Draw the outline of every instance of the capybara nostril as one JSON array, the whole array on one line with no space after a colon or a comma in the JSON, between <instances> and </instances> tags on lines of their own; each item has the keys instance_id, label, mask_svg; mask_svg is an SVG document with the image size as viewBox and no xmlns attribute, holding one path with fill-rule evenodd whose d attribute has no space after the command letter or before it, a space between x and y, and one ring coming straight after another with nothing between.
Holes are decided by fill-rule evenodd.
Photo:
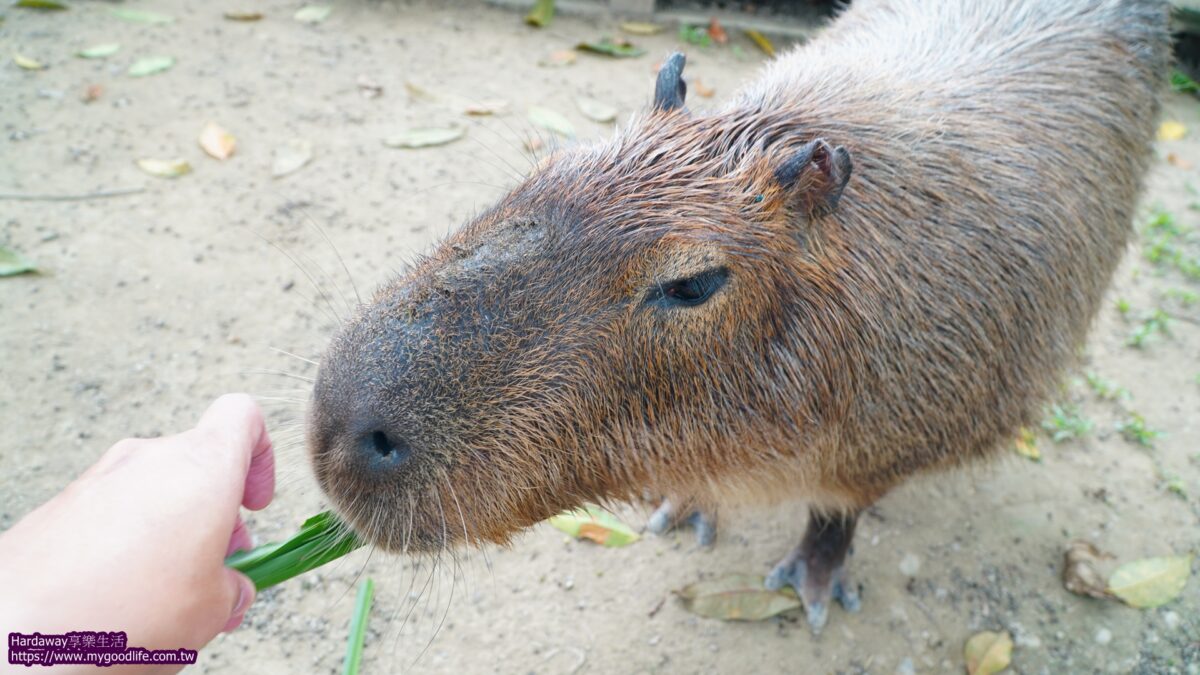
<instances>
[{"instance_id":1,"label":"capybara nostril","mask_svg":"<svg viewBox=\"0 0 1200 675\"><path fill-rule=\"evenodd\" d=\"M379 462L386 465L395 466L405 462L412 454L411 447L404 439L381 430L377 430L361 435L359 442L360 452L373 463Z\"/></svg>"}]
</instances>

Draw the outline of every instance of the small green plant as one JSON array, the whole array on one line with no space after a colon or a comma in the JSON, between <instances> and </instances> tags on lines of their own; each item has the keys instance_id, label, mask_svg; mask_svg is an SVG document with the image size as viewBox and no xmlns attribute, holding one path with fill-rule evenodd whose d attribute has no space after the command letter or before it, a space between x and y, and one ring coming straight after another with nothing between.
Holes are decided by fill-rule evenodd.
<instances>
[{"instance_id":1,"label":"small green plant","mask_svg":"<svg viewBox=\"0 0 1200 675\"><path fill-rule=\"evenodd\" d=\"M1154 447L1155 440L1161 436L1161 432L1153 429L1148 426L1143 416L1138 413L1130 411L1125 420L1117 424L1116 428L1127 441L1149 448Z\"/></svg>"},{"instance_id":2,"label":"small green plant","mask_svg":"<svg viewBox=\"0 0 1200 675\"><path fill-rule=\"evenodd\" d=\"M1127 317L1132 308L1130 302L1123 298L1118 298L1115 303L1115 306L1119 314L1123 317Z\"/></svg>"},{"instance_id":3,"label":"small green plant","mask_svg":"<svg viewBox=\"0 0 1200 675\"><path fill-rule=\"evenodd\" d=\"M1200 301L1200 294L1189 290L1176 288L1172 288L1165 291L1163 295L1165 298L1177 301L1181 306L1189 307Z\"/></svg>"},{"instance_id":4,"label":"small green plant","mask_svg":"<svg viewBox=\"0 0 1200 675\"><path fill-rule=\"evenodd\" d=\"M1168 491L1186 500L1188 496L1186 489L1186 483L1179 475L1169 471L1165 470L1162 473L1162 478Z\"/></svg>"},{"instance_id":5,"label":"small green plant","mask_svg":"<svg viewBox=\"0 0 1200 675\"><path fill-rule=\"evenodd\" d=\"M1127 399L1131 397L1128 391L1113 381L1103 377L1096 373L1092 372L1086 372L1085 376L1087 384L1096 395L1103 400L1108 400Z\"/></svg>"},{"instance_id":6,"label":"small green plant","mask_svg":"<svg viewBox=\"0 0 1200 675\"><path fill-rule=\"evenodd\" d=\"M706 27L702 26L692 26L684 24L680 26L679 35L679 39L687 43L702 47L706 47L710 46L712 41L710 36Z\"/></svg>"},{"instance_id":7,"label":"small green plant","mask_svg":"<svg viewBox=\"0 0 1200 675\"><path fill-rule=\"evenodd\" d=\"M1179 225L1174 217L1171 213L1158 206L1152 214L1151 217L1144 226L1144 230L1147 234L1158 235L1167 235L1173 237L1181 236L1187 233L1187 228Z\"/></svg>"},{"instance_id":8,"label":"small green plant","mask_svg":"<svg viewBox=\"0 0 1200 675\"><path fill-rule=\"evenodd\" d=\"M1137 325L1127 341L1128 346L1136 348L1142 348L1150 337L1156 334L1169 334L1169 315L1160 309L1156 309Z\"/></svg>"},{"instance_id":9,"label":"small green plant","mask_svg":"<svg viewBox=\"0 0 1200 675\"><path fill-rule=\"evenodd\" d=\"M1058 443L1083 437L1091 431L1093 425L1091 421L1083 417L1075 406L1070 404L1056 404L1050 406L1041 424L1042 428L1050 434L1053 441Z\"/></svg>"},{"instance_id":10,"label":"small green plant","mask_svg":"<svg viewBox=\"0 0 1200 675\"><path fill-rule=\"evenodd\" d=\"M1170 77L1170 81L1171 87L1174 91L1182 93L1200 93L1200 83L1198 83L1186 74L1178 70L1173 70Z\"/></svg>"}]
</instances>

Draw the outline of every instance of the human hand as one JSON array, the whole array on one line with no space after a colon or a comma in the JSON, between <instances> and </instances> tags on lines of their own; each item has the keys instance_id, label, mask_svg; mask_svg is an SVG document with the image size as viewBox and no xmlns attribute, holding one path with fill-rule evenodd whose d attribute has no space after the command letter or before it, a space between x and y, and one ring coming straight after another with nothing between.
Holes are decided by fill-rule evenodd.
<instances>
[{"instance_id":1,"label":"human hand","mask_svg":"<svg viewBox=\"0 0 1200 675\"><path fill-rule=\"evenodd\" d=\"M0 535L0 638L11 632L61 634L70 631L125 631L128 645L153 649L199 649L219 633L237 628L254 598L254 586L247 576L225 567L223 560L232 551L252 548L250 536L239 515L239 505L256 510L268 505L274 492L274 459L260 409L247 394L224 395L210 406L194 429L170 437L121 440L63 491ZM158 667L134 666L135 672L175 672L182 666Z\"/></svg>"}]
</instances>

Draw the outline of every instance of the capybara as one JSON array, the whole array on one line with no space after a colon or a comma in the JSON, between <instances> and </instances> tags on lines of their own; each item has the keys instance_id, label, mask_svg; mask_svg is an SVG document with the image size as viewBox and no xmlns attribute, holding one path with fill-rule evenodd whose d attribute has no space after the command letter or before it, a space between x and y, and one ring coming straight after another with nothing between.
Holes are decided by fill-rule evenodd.
<instances>
[{"instance_id":1,"label":"capybara","mask_svg":"<svg viewBox=\"0 0 1200 675\"><path fill-rule=\"evenodd\" d=\"M551 154L522 183L376 294L339 332L321 363L309 415L309 443L317 478L343 517L366 539L389 551L430 551L461 544L504 542L521 529L582 503L627 500L649 492L694 505L803 499L811 505L807 534L766 579L768 587L795 586L815 630L825 623L831 599L853 610L859 599L843 568L858 514L907 477L986 457L1036 420L1083 341L1129 239L1170 56L1167 3L1157 0L857 0L816 38L776 59L724 107L710 112L686 109L682 54L671 55L660 68L652 107L608 141L566 147Z\"/></svg>"}]
</instances>

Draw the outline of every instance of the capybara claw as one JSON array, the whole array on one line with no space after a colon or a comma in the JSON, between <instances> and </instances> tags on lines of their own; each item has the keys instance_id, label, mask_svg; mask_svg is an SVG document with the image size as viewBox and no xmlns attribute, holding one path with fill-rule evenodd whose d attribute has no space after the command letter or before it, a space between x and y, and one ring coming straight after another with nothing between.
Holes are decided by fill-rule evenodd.
<instances>
[{"instance_id":1,"label":"capybara claw","mask_svg":"<svg viewBox=\"0 0 1200 675\"><path fill-rule=\"evenodd\" d=\"M700 508L685 510L676 507L670 499L664 499L660 505L646 522L645 529L654 534L662 536L673 530L688 526L694 530L697 542L701 547L710 548L715 544L716 536L716 518Z\"/></svg>"}]
</instances>

